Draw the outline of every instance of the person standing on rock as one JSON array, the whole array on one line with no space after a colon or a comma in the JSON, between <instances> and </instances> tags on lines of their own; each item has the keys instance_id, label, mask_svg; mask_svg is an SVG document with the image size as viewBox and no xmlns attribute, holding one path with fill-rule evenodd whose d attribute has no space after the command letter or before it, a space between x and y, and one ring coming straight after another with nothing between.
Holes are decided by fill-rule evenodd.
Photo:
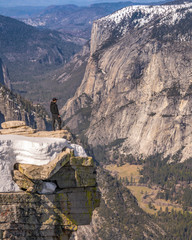
<instances>
[{"instance_id":1,"label":"person standing on rock","mask_svg":"<svg viewBox=\"0 0 192 240\"><path fill-rule=\"evenodd\" d=\"M54 132L55 130L55 123L57 119L57 121L59 126L59 130L61 130L61 119L58 108L57 103L58 98L57 100L57 98L53 98L50 104L50 109L52 116L52 128Z\"/></svg>"}]
</instances>

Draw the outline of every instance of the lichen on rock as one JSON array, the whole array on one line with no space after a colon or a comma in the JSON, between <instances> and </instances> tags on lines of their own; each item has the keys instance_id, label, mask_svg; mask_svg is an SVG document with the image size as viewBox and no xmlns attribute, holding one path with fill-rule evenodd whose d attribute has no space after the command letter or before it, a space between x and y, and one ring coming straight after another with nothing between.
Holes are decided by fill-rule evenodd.
<instances>
[{"instance_id":1,"label":"lichen on rock","mask_svg":"<svg viewBox=\"0 0 192 240\"><path fill-rule=\"evenodd\" d=\"M72 232L77 230L77 226L90 224L92 217L92 213L95 208L99 206L100 198L100 194L97 190L96 185L96 173L94 164L92 158L87 157L82 147L74 144L72 146L67 140L59 138L42 138L43 134L41 133L41 138L35 137L26 137L15 135L0 135L0 143L1 157L0 164L1 168L5 167L3 171L8 171L10 178L12 173L13 179L11 184L15 184L18 188L6 188L10 191L1 188L0 199L0 233L1 239L13 239L17 240L34 238L35 239L69 239ZM11 125L11 130L25 127L22 122L20 126ZM28 161L16 161L21 153L20 159L24 159L28 157ZM57 146L52 143L58 143L59 148L55 148L55 155L53 149ZM52 158L45 154L52 151ZM1 178L1 185L5 184L5 179ZM47 161L38 159L40 157L44 156ZM32 152L27 151L27 147L31 147ZM41 156L42 149L46 149ZM33 160L30 165L29 158ZM9 164L4 164L6 159ZM36 161L41 164L35 165ZM12 155L9 153L12 148ZM32 158L36 155L37 159ZM48 140L48 145L45 144Z\"/></svg>"}]
</instances>

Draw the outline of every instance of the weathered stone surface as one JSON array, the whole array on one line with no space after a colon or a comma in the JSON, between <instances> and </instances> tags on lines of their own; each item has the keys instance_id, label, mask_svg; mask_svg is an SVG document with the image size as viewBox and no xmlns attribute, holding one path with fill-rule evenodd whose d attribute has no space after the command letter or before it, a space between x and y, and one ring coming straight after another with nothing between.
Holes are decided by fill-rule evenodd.
<instances>
[{"instance_id":1,"label":"weathered stone surface","mask_svg":"<svg viewBox=\"0 0 192 240\"><path fill-rule=\"evenodd\" d=\"M74 157L72 150L67 148L64 152L58 154L56 158L48 164L39 166L35 165L25 164L18 164L20 163L15 164L15 168L19 170L23 174L33 182L39 180L56 181L58 188L62 189L68 187L81 187L96 186L96 173L92 157ZM37 183L36 189L39 189L42 185ZM29 187L28 191L36 191ZM17 183L21 184L21 181ZM42 190L38 190L39 193Z\"/></svg>"},{"instance_id":2,"label":"weathered stone surface","mask_svg":"<svg viewBox=\"0 0 192 240\"><path fill-rule=\"evenodd\" d=\"M56 181L59 188L74 187L81 187L96 186L96 172L94 167L90 167L76 166L70 165L72 166L65 166L59 170L56 174L51 177L50 180L54 180Z\"/></svg>"},{"instance_id":3,"label":"weathered stone surface","mask_svg":"<svg viewBox=\"0 0 192 240\"><path fill-rule=\"evenodd\" d=\"M29 135L34 133L35 131L35 130L28 126L22 126L20 127L12 128L2 129L0 130L0 134L9 134L20 135L29 136Z\"/></svg>"},{"instance_id":4,"label":"weathered stone surface","mask_svg":"<svg viewBox=\"0 0 192 240\"><path fill-rule=\"evenodd\" d=\"M60 138L64 138L68 140L69 141L73 140L72 139L72 135L68 130L62 129L63 130L51 131L38 131L36 132L31 136L36 137L47 137Z\"/></svg>"},{"instance_id":5,"label":"weathered stone surface","mask_svg":"<svg viewBox=\"0 0 192 240\"><path fill-rule=\"evenodd\" d=\"M7 240L11 240L9 239L16 240L24 240L28 239L33 240L55 240L59 238L60 239L65 240L69 240L72 231L66 230L61 226L56 226L52 227L48 226L44 227L43 226L41 227L34 224L34 225L26 223L22 223L20 224L16 223L12 223L10 224L0 224L0 229L3 228L0 231L0 239ZM3 230L5 229L10 229L8 230Z\"/></svg>"},{"instance_id":6,"label":"weathered stone surface","mask_svg":"<svg viewBox=\"0 0 192 240\"><path fill-rule=\"evenodd\" d=\"M96 188L67 188L55 194L47 195L32 194L23 192L17 193L0 193L0 233L1 239L34 239L56 239L60 237L59 239L64 239L70 236L71 232L72 231L76 230L78 225L86 225L90 223L93 210L99 205L100 194L97 192Z\"/></svg>"},{"instance_id":7,"label":"weathered stone surface","mask_svg":"<svg viewBox=\"0 0 192 240\"><path fill-rule=\"evenodd\" d=\"M160 22L162 21L161 11L155 16L151 10L151 15L152 19L149 16L145 19L151 19L148 23L138 27L139 22L143 20L143 15L139 16L136 24L134 16L139 10L148 16L142 6L142 10L138 9L134 11L130 10L128 18L124 17L115 25L115 15L95 21L92 28L91 45L91 53L83 80L74 97L67 102L62 110L64 119L66 123L74 133L80 134L80 128L86 136L89 144L94 147L101 146L105 146L108 151L108 157L114 160L113 155L118 147L118 153L127 156L131 154L136 157L154 155L157 153L173 156L181 149L182 162L192 156L192 140L191 136L192 128L191 120L192 98L192 80L191 76L192 62L192 45L191 30L187 28L185 33L181 29L182 17L176 21L174 26L175 32L166 31L160 36L155 34L162 31L154 23L154 18ZM170 22L170 16L175 16L165 11L163 18ZM187 6L184 11L191 11L191 6Z\"/></svg>"},{"instance_id":8,"label":"weathered stone surface","mask_svg":"<svg viewBox=\"0 0 192 240\"><path fill-rule=\"evenodd\" d=\"M77 185L77 187L84 186L96 186L96 172L94 167L73 167L75 170L75 177Z\"/></svg>"},{"instance_id":9,"label":"weathered stone surface","mask_svg":"<svg viewBox=\"0 0 192 240\"><path fill-rule=\"evenodd\" d=\"M71 168L70 164L69 166L65 166L61 168L58 172L51 177L50 180L55 181L56 181L59 188L64 188L75 187L77 186L76 181L75 174L75 170Z\"/></svg>"},{"instance_id":10,"label":"weathered stone surface","mask_svg":"<svg viewBox=\"0 0 192 240\"><path fill-rule=\"evenodd\" d=\"M25 189L26 190L28 189L29 192L36 192L35 186L34 182L33 182L23 174L19 171L18 170L14 170L13 173L13 179L21 189Z\"/></svg>"},{"instance_id":11,"label":"weathered stone surface","mask_svg":"<svg viewBox=\"0 0 192 240\"><path fill-rule=\"evenodd\" d=\"M7 122L3 122L1 125L1 126L3 129L14 128L25 126L26 126L26 123L23 121L5 121Z\"/></svg>"},{"instance_id":12,"label":"weathered stone surface","mask_svg":"<svg viewBox=\"0 0 192 240\"><path fill-rule=\"evenodd\" d=\"M88 225L91 221L93 210L99 206L100 198L100 194L97 192L95 179L95 168L92 158L88 157L75 157L73 149L65 148L62 152L57 155L55 159L45 165L35 165L15 163L13 173L13 179L21 189L26 191L11 193L0 193L0 239L5 240L24 240L28 239L33 240L57 240L55 239L69 240L72 232L77 230L77 225ZM34 130L26 126L21 126L2 129L0 133L9 134L19 134L27 136L44 137L62 137L67 136L68 140L72 139L70 133L66 130L51 132L34 132ZM54 185L54 189L50 188L54 193L47 191L46 186L50 184Z\"/></svg>"},{"instance_id":13,"label":"weathered stone surface","mask_svg":"<svg viewBox=\"0 0 192 240\"><path fill-rule=\"evenodd\" d=\"M59 138L64 138L70 141L73 139L72 135L69 131L65 129L54 131L38 131L26 125L27 124L23 121L8 121L2 123L1 126L3 129L0 130L0 134L5 134L22 135L32 137L40 137Z\"/></svg>"},{"instance_id":14,"label":"weathered stone surface","mask_svg":"<svg viewBox=\"0 0 192 240\"><path fill-rule=\"evenodd\" d=\"M41 180L33 180L33 181L27 177L19 171L18 170L14 170L13 173L13 179L17 184L20 188L20 189L25 190L28 192L34 193L47 194L55 192L57 185L51 182L44 182Z\"/></svg>"},{"instance_id":15,"label":"weathered stone surface","mask_svg":"<svg viewBox=\"0 0 192 240\"><path fill-rule=\"evenodd\" d=\"M18 170L29 178L35 180L46 180L50 178L63 166L68 162L69 162L71 154L73 154L73 152L71 149L67 148L66 150L57 155L57 157L49 163L48 164L39 166L35 165L25 164L21 164L17 163L16 166L16 167Z\"/></svg>"},{"instance_id":16,"label":"weathered stone surface","mask_svg":"<svg viewBox=\"0 0 192 240\"><path fill-rule=\"evenodd\" d=\"M85 157L87 158L79 157L71 157L70 160L70 164L73 166L85 166L89 167L90 166L94 166L94 163L92 157Z\"/></svg>"}]
</instances>

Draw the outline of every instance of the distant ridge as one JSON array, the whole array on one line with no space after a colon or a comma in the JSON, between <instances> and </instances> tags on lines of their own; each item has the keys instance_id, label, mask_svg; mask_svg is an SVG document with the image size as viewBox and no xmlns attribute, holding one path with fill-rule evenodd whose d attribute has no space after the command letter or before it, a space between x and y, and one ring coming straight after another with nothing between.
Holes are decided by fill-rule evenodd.
<instances>
[{"instance_id":1,"label":"distant ridge","mask_svg":"<svg viewBox=\"0 0 192 240\"><path fill-rule=\"evenodd\" d=\"M43 95L45 99L47 95L50 99L54 93L54 88L56 85L52 82L48 84L43 81L52 81L49 76L49 73L65 65L75 53L77 53L81 48L80 46L70 41L70 36L67 34L64 35L56 31L45 29L39 29L12 18L3 16L0 15L0 57L9 70L9 75L14 92L15 91L38 103L43 101ZM53 94L52 92L47 93L48 89L45 86L52 87Z\"/></svg>"}]
</instances>

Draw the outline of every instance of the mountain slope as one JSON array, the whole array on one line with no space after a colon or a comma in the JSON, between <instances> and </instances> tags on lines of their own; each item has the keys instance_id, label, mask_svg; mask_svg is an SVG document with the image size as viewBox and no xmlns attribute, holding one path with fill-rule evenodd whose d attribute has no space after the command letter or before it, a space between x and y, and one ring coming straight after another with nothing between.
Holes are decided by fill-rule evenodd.
<instances>
[{"instance_id":1,"label":"mountain slope","mask_svg":"<svg viewBox=\"0 0 192 240\"><path fill-rule=\"evenodd\" d=\"M92 218L92 222L90 226L85 226L79 227L75 240L91 240L89 239L95 240L99 239L106 240L124 240L133 239L131 240L141 239L145 240L146 239L150 240L154 239L158 240L162 239L167 233L159 226L154 217L149 216L138 207L136 200L131 193L116 180L110 176L111 175L100 168L99 167L97 180L99 188L101 192L102 198L99 208L95 210Z\"/></svg>"},{"instance_id":2,"label":"mountain slope","mask_svg":"<svg viewBox=\"0 0 192 240\"><path fill-rule=\"evenodd\" d=\"M1 57L0 60L0 83L6 86L10 89L11 89L11 85L8 71L7 67L6 67L2 61Z\"/></svg>"},{"instance_id":3,"label":"mountain slope","mask_svg":"<svg viewBox=\"0 0 192 240\"><path fill-rule=\"evenodd\" d=\"M1 44L1 55L8 61L14 62L19 61L24 62L37 64L35 65L42 64L39 66L49 65L53 63L56 65L66 62L74 53L74 52L80 49L75 45L62 39L62 35L61 35L55 31L45 30L40 30L14 19L8 17L0 16L0 20L1 26L0 30L1 34L0 42ZM27 54L27 56L24 55Z\"/></svg>"},{"instance_id":4,"label":"mountain slope","mask_svg":"<svg viewBox=\"0 0 192 240\"><path fill-rule=\"evenodd\" d=\"M131 2L120 2L118 3L104 3L94 4L86 7L82 7L74 5L52 6L45 9L38 17L23 19L24 22L33 26L44 27L52 29L58 30L65 33L70 33L76 43L76 41L84 43L86 39L89 40L91 32L92 24L95 20L112 13L122 8L128 6L135 4ZM76 39L79 38L79 41Z\"/></svg>"},{"instance_id":5,"label":"mountain slope","mask_svg":"<svg viewBox=\"0 0 192 240\"><path fill-rule=\"evenodd\" d=\"M115 161L116 152L123 155L146 156L162 153L172 155L182 149L182 161L191 156L191 106L192 102L191 87L192 77L191 73L192 63L192 37L191 33L192 9L192 3L179 5L145 6L133 6L125 8L113 14L98 20L93 25L91 43L91 52L83 82L73 98L69 100L63 111L67 124L74 132L85 135L90 145L97 150L101 145L108 153L108 160Z\"/></svg>"},{"instance_id":6,"label":"mountain slope","mask_svg":"<svg viewBox=\"0 0 192 240\"><path fill-rule=\"evenodd\" d=\"M56 69L63 66L67 62L70 60L71 56L80 50L80 46L65 40L65 36L55 31L47 30L40 30L28 25L24 23L8 17L0 16L0 56L7 67L9 71L9 75L12 82L13 89L18 92L20 91L26 96L29 92L29 98L34 100L46 93L46 87L40 85L44 83L46 86L47 76L44 80L42 76L46 75ZM42 91L32 99L32 97L37 89ZM54 82L51 82L53 89L54 91Z\"/></svg>"},{"instance_id":7,"label":"mountain slope","mask_svg":"<svg viewBox=\"0 0 192 240\"><path fill-rule=\"evenodd\" d=\"M13 7L14 6L10 7L0 7L0 15L7 16L15 18L22 18L20 17L25 18L30 17L38 15L41 11L45 9L45 7L34 7L30 6L30 7L25 6L21 7L23 6Z\"/></svg>"}]
</instances>

